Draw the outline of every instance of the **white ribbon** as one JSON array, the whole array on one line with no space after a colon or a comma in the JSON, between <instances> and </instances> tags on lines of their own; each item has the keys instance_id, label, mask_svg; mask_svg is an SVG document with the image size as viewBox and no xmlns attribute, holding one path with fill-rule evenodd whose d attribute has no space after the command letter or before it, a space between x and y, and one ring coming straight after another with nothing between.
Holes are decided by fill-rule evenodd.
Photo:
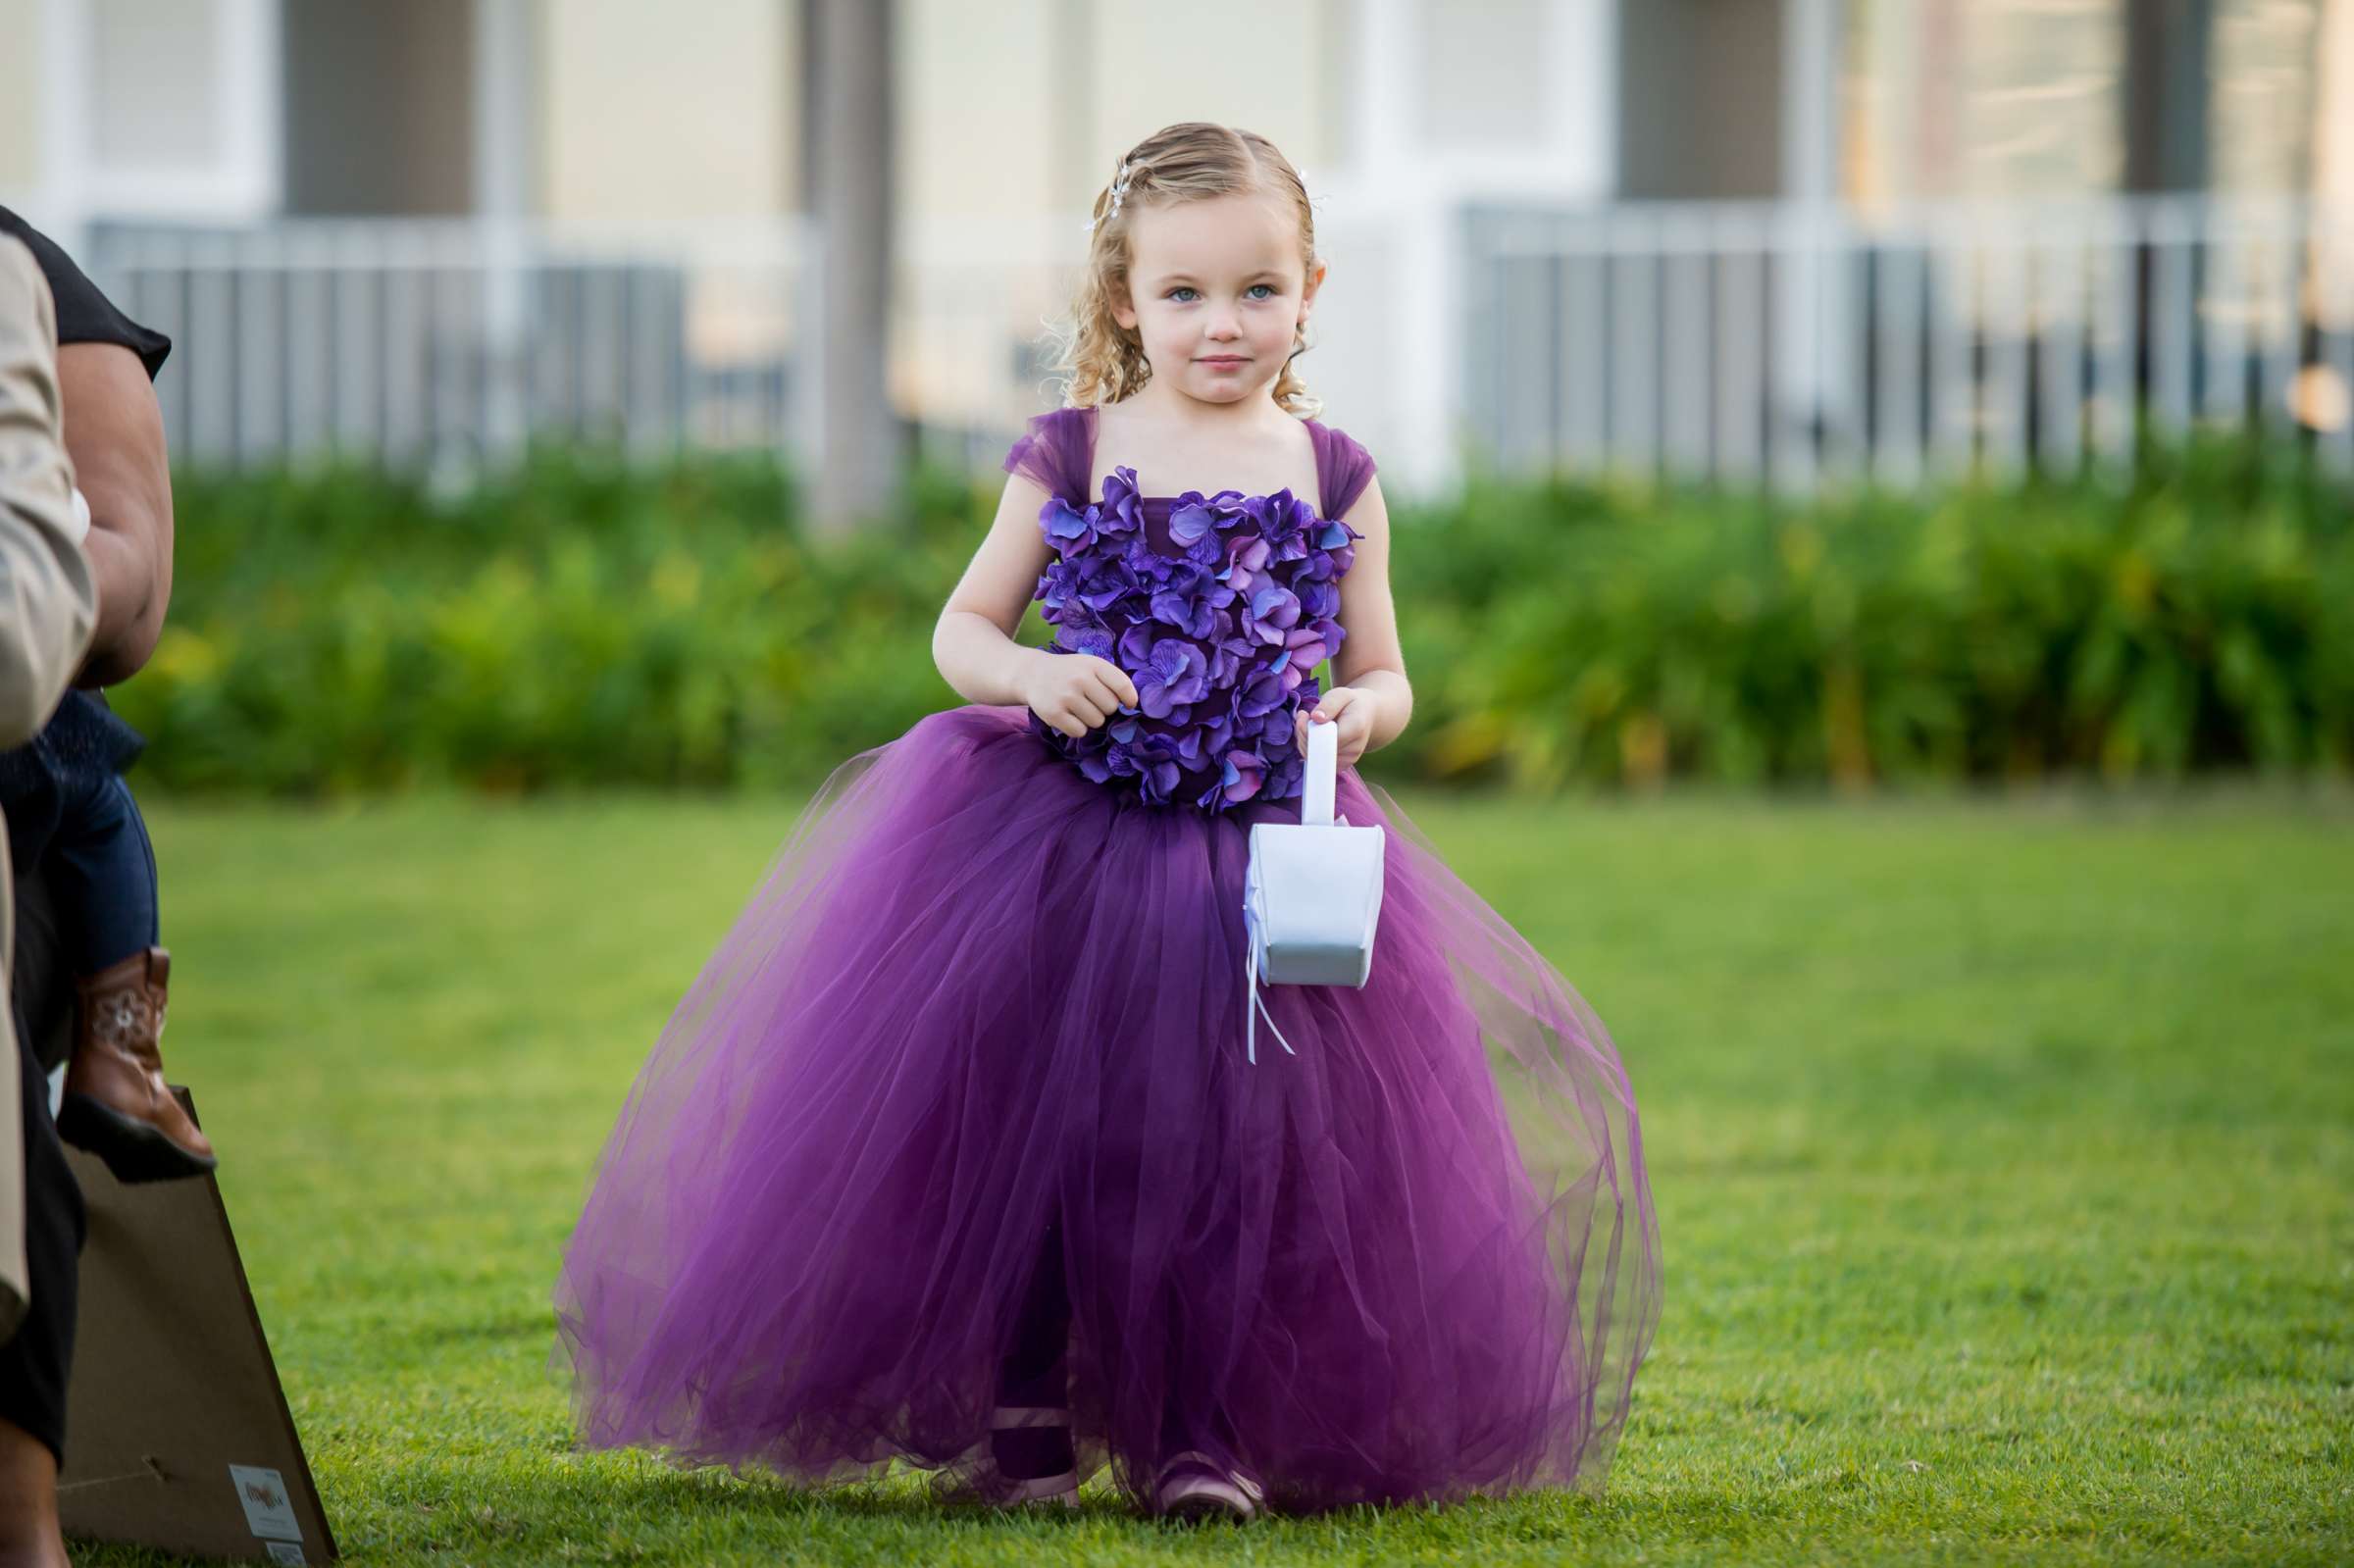
<instances>
[{"instance_id":1,"label":"white ribbon","mask_svg":"<svg viewBox=\"0 0 2354 1568\"><path fill-rule=\"evenodd\" d=\"M1265 1016L1271 1030L1287 1054L1297 1055L1277 1026L1258 988L1256 962L1256 939L1253 935L1248 941L1246 976L1252 1006L1247 1012L1247 1061L1255 1066L1255 1024L1261 1013Z\"/></svg>"}]
</instances>

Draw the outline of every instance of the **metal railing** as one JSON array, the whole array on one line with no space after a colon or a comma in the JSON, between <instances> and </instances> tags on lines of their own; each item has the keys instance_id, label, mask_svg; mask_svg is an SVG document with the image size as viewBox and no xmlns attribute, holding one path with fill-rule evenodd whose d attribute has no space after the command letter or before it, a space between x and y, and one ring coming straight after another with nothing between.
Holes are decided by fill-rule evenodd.
<instances>
[{"instance_id":1,"label":"metal railing","mask_svg":"<svg viewBox=\"0 0 2354 1568\"><path fill-rule=\"evenodd\" d=\"M2354 471L2354 211L2190 200L1943 209L1879 220L1774 205L1637 205L1578 211L1467 210L1459 419L1479 461L1510 472L1603 468L1795 487L1863 479L1901 486L1962 471L2127 465L2141 443L2216 423L2301 431L2332 465ZM288 221L238 231L101 228L84 260L129 313L174 335L177 349L158 385L176 456L240 466L340 452L427 470L499 462L533 438L597 441L650 454L685 446L813 450L823 411L811 405L823 286L807 228L793 222L586 228L481 221ZM899 265L892 352L894 393L929 456L982 466L1050 394L1040 350L1044 325L1065 302L1075 251L1061 224L1013 223L913 231Z\"/></svg>"},{"instance_id":2,"label":"metal railing","mask_svg":"<svg viewBox=\"0 0 2354 1568\"><path fill-rule=\"evenodd\" d=\"M1791 488L1860 480L1900 486L1963 472L2124 468L2144 443L2222 424L2302 433L2333 467L2354 471L2354 213L2297 203L2162 199L1942 209L1881 219L1773 205L1661 205L1570 212L1484 211L1469 214L1467 419L1484 462L1504 471L1604 469Z\"/></svg>"},{"instance_id":3,"label":"metal railing","mask_svg":"<svg viewBox=\"0 0 2354 1568\"><path fill-rule=\"evenodd\" d=\"M235 230L112 226L92 235L89 268L128 312L176 339L158 388L175 456L208 465L240 466L340 454L406 467L466 469L508 457L529 440L593 441L647 454L683 447L812 450L823 415L812 403L823 293L812 226L796 221L583 226L458 220L290 220ZM891 383L925 454L943 461L993 462L1024 420L1049 400L1041 342L1046 323L1068 298L1071 224L917 226L897 274Z\"/></svg>"},{"instance_id":4,"label":"metal railing","mask_svg":"<svg viewBox=\"0 0 2354 1568\"><path fill-rule=\"evenodd\" d=\"M291 221L239 231L101 228L92 238L91 270L128 312L176 339L158 389L175 457L233 467L340 453L410 467L496 462L535 437L605 442L647 453L682 445L786 447L808 413L802 400L807 329L815 305L810 247L800 227L785 222L720 228L573 229L466 220Z\"/></svg>"}]
</instances>

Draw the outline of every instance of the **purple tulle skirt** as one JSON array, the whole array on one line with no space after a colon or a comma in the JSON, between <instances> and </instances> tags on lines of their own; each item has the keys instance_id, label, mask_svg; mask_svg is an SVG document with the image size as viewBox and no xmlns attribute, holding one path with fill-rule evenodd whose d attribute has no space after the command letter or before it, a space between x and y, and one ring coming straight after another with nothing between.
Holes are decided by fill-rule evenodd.
<instances>
[{"instance_id":1,"label":"purple tulle skirt","mask_svg":"<svg viewBox=\"0 0 2354 1568\"><path fill-rule=\"evenodd\" d=\"M1029 729L1023 709L970 706L935 714L834 773L670 1022L630 1094L564 1259L554 1298L586 1442L659 1448L678 1461L761 1466L806 1484L855 1478L895 1459L945 1469L985 1455L1004 1359L1050 1295L1083 1475L1106 1463L1130 1496L1149 1497L1156 1464L1176 1447L1202 1448L1259 1477L1272 1506L1299 1510L1550 1485L1599 1491L1660 1309L1659 1242L1630 1085L1606 1031L1563 979L1447 868L1384 790L1344 770L1338 809L1392 835L1371 980L1361 988L1269 986L1262 992L1290 1045L1245 1062L1246 952L1240 903L1253 821L1297 821L1297 805L1252 803L1222 816L1147 802L1084 779Z\"/></svg>"}]
</instances>

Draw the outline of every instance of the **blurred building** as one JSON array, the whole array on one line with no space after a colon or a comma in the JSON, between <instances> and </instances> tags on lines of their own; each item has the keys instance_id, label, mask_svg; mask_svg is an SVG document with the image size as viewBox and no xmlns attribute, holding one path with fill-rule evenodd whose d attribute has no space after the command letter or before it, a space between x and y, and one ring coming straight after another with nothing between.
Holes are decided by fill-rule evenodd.
<instances>
[{"instance_id":1,"label":"blurred building","mask_svg":"<svg viewBox=\"0 0 2354 1568\"><path fill-rule=\"evenodd\" d=\"M2354 0L1201 0L1180 9L1140 0L895 0L896 401L941 450L985 453L1046 396L1038 329L1062 304L1085 207L1126 145L1171 119L1223 119L1269 134L1307 174L1334 272L1307 373L1344 422L1409 481L1444 482L1465 450L1517 460L1585 457L1578 397L1598 402L1610 454L1821 452L1860 400L1904 400L1835 346L1873 326L1892 274L1849 265L1877 228L1938 203L2094 201L2152 186L2136 171L2196 170L2193 190L2354 201ZM187 341L167 388L181 448L234 459L321 443L408 451L537 428L688 440L794 440L811 317L824 308L806 238L812 10L803 0L0 0L0 197L80 246ZM1807 409L1792 434L1717 397L1699 417L1673 390L1678 354L1719 387L1755 358L1760 398ZM1585 393L1571 383L1600 356L1613 379ZM1941 282L1921 310L1963 308Z\"/></svg>"}]
</instances>

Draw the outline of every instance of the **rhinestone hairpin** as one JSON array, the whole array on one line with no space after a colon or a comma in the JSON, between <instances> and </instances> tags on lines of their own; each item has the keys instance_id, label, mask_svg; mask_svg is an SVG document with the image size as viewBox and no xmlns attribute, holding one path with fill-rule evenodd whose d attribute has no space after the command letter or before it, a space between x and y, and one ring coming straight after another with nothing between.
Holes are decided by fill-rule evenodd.
<instances>
[{"instance_id":1,"label":"rhinestone hairpin","mask_svg":"<svg viewBox=\"0 0 2354 1568\"><path fill-rule=\"evenodd\" d=\"M1107 220L1118 213L1129 187L1131 165L1124 159L1109 189L1109 204L1103 219ZM1092 217L1082 227L1084 231L1092 231L1098 225L1099 220Z\"/></svg>"}]
</instances>

